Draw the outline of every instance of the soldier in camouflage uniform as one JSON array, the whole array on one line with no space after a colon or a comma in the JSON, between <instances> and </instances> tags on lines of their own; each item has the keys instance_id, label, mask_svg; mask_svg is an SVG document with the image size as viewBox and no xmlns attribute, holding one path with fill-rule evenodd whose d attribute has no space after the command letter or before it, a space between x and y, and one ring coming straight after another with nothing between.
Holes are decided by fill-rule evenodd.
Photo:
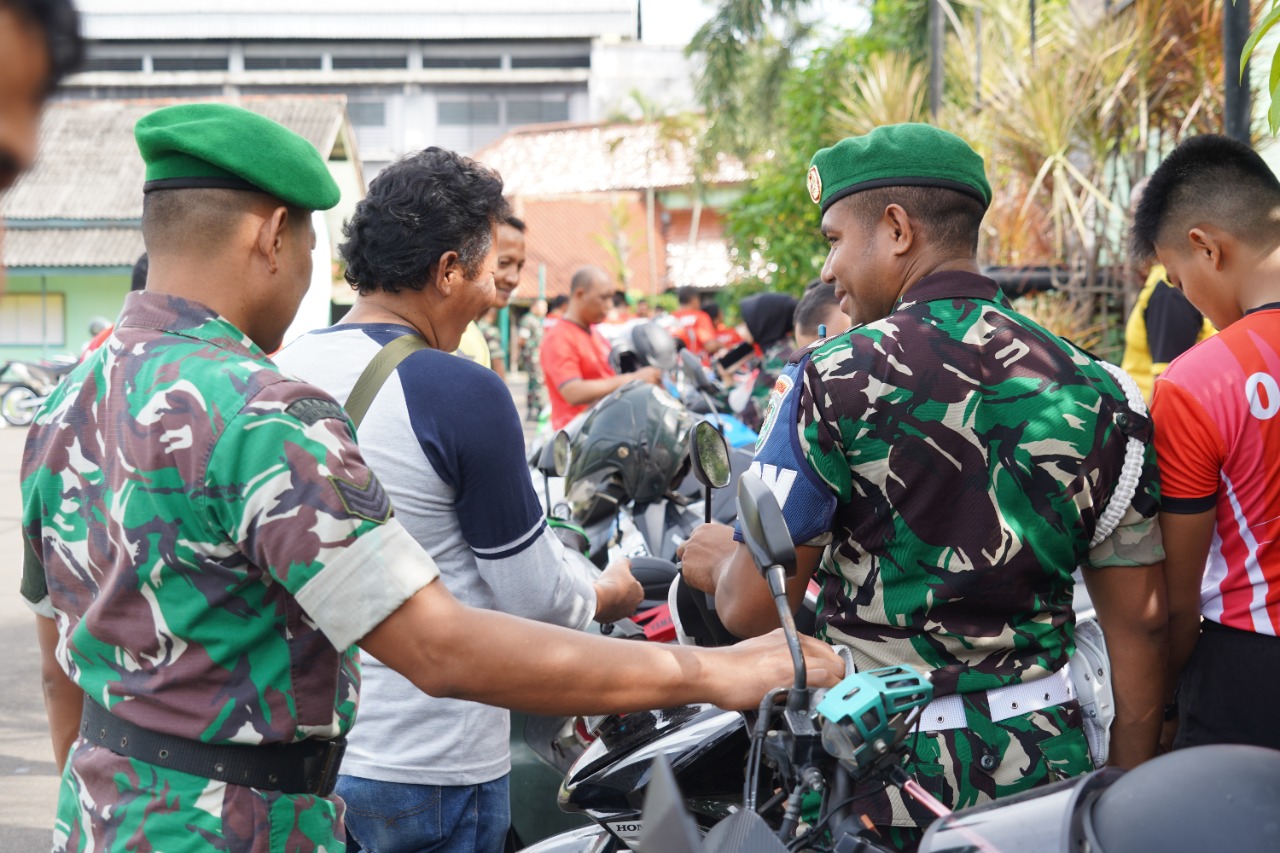
<instances>
[{"instance_id":1,"label":"soldier in camouflage uniform","mask_svg":"<svg viewBox=\"0 0 1280 853\"><path fill-rule=\"evenodd\" d=\"M925 125L898 125L818 152L808 179L831 248L821 276L847 294L864 325L798 353L776 386L753 466L777 494L797 548L797 576L790 589L794 605L813 576L820 582L819 635L850 650L859 670L904 663L931 677L936 697L909 738L908 771L945 804L959 809L1087 771L1093 767L1066 666L1073 649L1072 572L1081 564L1109 640L1118 712L1112 731L1112 762L1127 767L1153 756L1158 735L1164 666L1162 548L1157 524L1158 482L1151 445L1139 451L1136 490L1111 534L1093 544L1100 517L1114 496L1128 445L1150 432L1145 419L1131 412L1117 383L1099 363L1011 309L996 283L978 274L975 258L978 227L990 195L980 158L959 138ZM745 637L778 623L767 588L728 528L707 526L684 547L684 575L691 584L716 593L717 610L728 628ZM913 847L932 815L894 790L868 791L857 807L903 848Z\"/></svg>"},{"instance_id":2,"label":"soldier in camouflage uniform","mask_svg":"<svg viewBox=\"0 0 1280 853\"><path fill-rule=\"evenodd\" d=\"M439 569L393 516L390 501L357 449L350 422L330 395L281 373L265 353L277 349L311 281L312 211L336 204L339 192L319 154L304 139L254 113L217 103L167 107L139 120L135 133L148 168L142 228L151 262L146 290L129 295L112 339L71 372L37 414L22 462L24 556L22 594L37 616L50 729L63 774L53 843L56 851L162 850L166 853L272 853L345 850L342 801L331 794L345 734L355 718L359 681L356 642L426 692L551 714L605 713L704 700L742 709L791 677L790 657L777 637L739 653L698 654L646 644L626 644L461 606L436 579ZM491 264L472 282L446 256L438 273L452 287L491 287ZM807 651L821 683L835 682L835 657L817 644Z\"/></svg>"},{"instance_id":3,"label":"soldier in camouflage uniform","mask_svg":"<svg viewBox=\"0 0 1280 853\"><path fill-rule=\"evenodd\" d=\"M527 377L527 420L537 424L548 405L539 352L543 335L547 304L545 300L538 299L518 323L520 342L520 364Z\"/></svg>"}]
</instances>

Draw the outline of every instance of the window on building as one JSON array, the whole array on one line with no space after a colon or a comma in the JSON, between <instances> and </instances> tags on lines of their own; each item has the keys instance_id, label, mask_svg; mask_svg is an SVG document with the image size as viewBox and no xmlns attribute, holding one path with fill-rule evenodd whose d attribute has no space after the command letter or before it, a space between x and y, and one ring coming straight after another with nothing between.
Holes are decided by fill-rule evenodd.
<instances>
[{"instance_id":1,"label":"window on building","mask_svg":"<svg viewBox=\"0 0 1280 853\"><path fill-rule=\"evenodd\" d=\"M60 293L6 293L0 297L0 345L32 345L65 346L65 294Z\"/></svg>"},{"instance_id":2,"label":"window on building","mask_svg":"<svg viewBox=\"0 0 1280 853\"><path fill-rule=\"evenodd\" d=\"M512 56L510 66L514 69L567 69L590 68L590 55L577 55L575 56Z\"/></svg>"},{"instance_id":3,"label":"window on building","mask_svg":"<svg viewBox=\"0 0 1280 853\"><path fill-rule=\"evenodd\" d=\"M319 70L322 66L322 59L321 55L299 56L263 55L253 56L245 55L244 60L244 67L246 71L269 70Z\"/></svg>"},{"instance_id":4,"label":"window on building","mask_svg":"<svg viewBox=\"0 0 1280 853\"><path fill-rule=\"evenodd\" d=\"M425 69L494 69L501 68L501 58L496 56L423 56L421 66Z\"/></svg>"},{"instance_id":5,"label":"window on building","mask_svg":"<svg viewBox=\"0 0 1280 853\"><path fill-rule=\"evenodd\" d=\"M438 103L437 119L440 125L453 126L500 125L500 103L496 100L476 100L442 101Z\"/></svg>"},{"instance_id":6,"label":"window on building","mask_svg":"<svg viewBox=\"0 0 1280 853\"><path fill-rule=\"evenodd\" d=\"M382 101L352 101L347 104L347 112L352 124L357 127L385 127L387 123L386 118L386 104Z\"/></svg>"},{"instance_id":7,"label":"window on building","mask_svg":"<svg viewBox=\"0 0 1280 853\"><path fill-rule=\"evenodd\" d=\"M374 56L352 56L332 55L332 69L337 70L393 69L406 69L408 64L408 57L404 54L396 55Z\"/></svg>"},{"instance_id":8,"label":"window on building","mask_svg":"<svg viewBox=\"0 0 1280 853\"><path fill-rule=\"evenodd\" d=\"M91 56L85 60L81 70L87 72L139 72L143 70L143 56Z\"/></svg>"},{"instance_id":9,"label":"window on building","mask_svg":"<svg viewBox=\"0 0 1280 853\"><path fill-rule=\"evenodd\" d=\"M568 121L569 117L569 106L567 100L553 100L519 99L512 98L507 100L507 124L511 126Z\"/></svg>"},{"instance_id":10,"label":"window on building","mask_svg":"<svg viewBox=\"0 0 1280 853\"><path fill-rule=\"evenodd\" d=\"M201 71L226 71L228 67L228 56L153 56L152 65L155 72Z\"/></svg>"}]
</instances>

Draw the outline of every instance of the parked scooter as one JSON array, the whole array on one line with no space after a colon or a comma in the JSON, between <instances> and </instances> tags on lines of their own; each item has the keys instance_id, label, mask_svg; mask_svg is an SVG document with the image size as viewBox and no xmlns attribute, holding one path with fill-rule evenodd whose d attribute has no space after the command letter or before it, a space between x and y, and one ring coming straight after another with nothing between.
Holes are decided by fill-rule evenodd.
<instances>
[{"instance_id":1,"label":"parked scooter","mask_svg":"<svg viewBox=\"0 0 1280 853\"><path fill-rule=\"evenodd\" d=\"M697 850L766 853L796 850L889 853L885 842L857 811L855 789L891 783L938 815L918 848L924 853L982 853L1193 851L1222 847L1251 851L1274 850L1276 831L1275 804L1280 796L1280 753L1255 747L1205 746L1163 756L1129 773L1109 768L953 814L902 771L906 739L933 694L928 680L907 667L892 667L851 675L830 691L808 689L803 657L784 591L787 567L794 564L794 549L777 501L760 479L748 473L738 483L739 506L745 543L769 583L792 653L795 675L793 687L770 692L753 719L703 705L610 718L565 780L561 806L587 812L599 825L562 835L528 849L532 853L602 853L630 849L651 853L692 853Z\"/></svg>"},{"instance_id":2,"label":"parked scooter","mask_svg":"<svg viewBox=\"0 0 1280 853\"><path fill-rule=\"evenodd\" d=\"M0 396L0 415L6 423L15 426L27 426L34 420L36 411L65 375L75 367L77 360L67 355L40 361L11 360L0 367L0 385L8 385Z\"/></svg>"},{"instance_id":3,"label":"parked scooter","mask_svg":"<svg viewBox=\"0 0 1280 853\"><path fill-rule=\"evenodd\" d=\"M589 732L592 722L580 717L550 717L511 712L511 755L510 794L512 821L506 848L510 852L547 837L589 823L586 817L554 808L562 779L594 738ZM645 598L632 618L592 628L621 639L664 642L675 638L665 600L676 568L667 561L632 558L632 573L645 589ZM532 464L542 476L544 495L550 504L550 480L555 477L563 477L570 465L571 443L567 432L559 431L541 449ZM570 520L550 518L548 523L569 552L578 556L580 571L593 576L600 570L586 557L588 542L585 532Z\"/></svg>"}]
</instances>

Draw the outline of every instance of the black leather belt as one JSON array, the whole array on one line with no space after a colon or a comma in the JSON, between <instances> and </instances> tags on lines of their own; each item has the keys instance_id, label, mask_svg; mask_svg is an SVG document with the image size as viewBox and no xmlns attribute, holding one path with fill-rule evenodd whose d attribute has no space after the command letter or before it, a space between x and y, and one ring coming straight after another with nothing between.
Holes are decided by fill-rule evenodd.
<instances>
[{"instance_id":1,"label":"black leather belt","mask_svg":"<svg viewBox=\"0 0 1280 853\"><path fill-rule=\"evenodd\" d=\"M83 704L81 734L85 739L121 755L193 775L254 788L293 794L329 795L334 790L346 744L345 737L329 740L309 739L290 744L246 745L217 745L152 731L115 716L101 705L86 697Z\"/></svg>"}]
</instances>

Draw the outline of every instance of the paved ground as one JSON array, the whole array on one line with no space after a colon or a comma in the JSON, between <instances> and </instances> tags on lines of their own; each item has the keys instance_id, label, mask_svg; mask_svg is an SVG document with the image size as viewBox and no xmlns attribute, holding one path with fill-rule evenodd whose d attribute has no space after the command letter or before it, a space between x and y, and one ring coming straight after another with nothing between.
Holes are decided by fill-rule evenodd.
<instances>
[{"instance_id":1,"label":"paved ground","mask_svg":"<svg viewBox=\"0 0 1280 853\"><path fill-rule=\"evenodd\" d=\"M0 676L0 851L7 853L34 853L48 851L57 791L57 776L47 732L45 714L41 695L37 645L34 633L34 617L19 598L18 590L21 574L20 501L18 475L26 430L5 426L0 429L0 553L6 556L0 562L0 648L6 649L6 664Z\"/></svg>"},{"instance_id":2,"label":"paved ground","mask_svg":"<svg viewBox=\"0 0 1280 853\"><path fill-rule=\"evenodd\" d=\"M20 500L18 476L26 430L0 424L0 553L8 557L0 561L0 647L6 650L7 665L0 675L0 853L44 853L50 849L49 840L57 794L57 774L47 733L45 712L41 695L37 645L34 634L34 618L17 594L21 575ZM524 376L516 373L509 382L522 418L524 414ZM526 422L526 436L532 434Z\"/></svg>"}]
</instances>

